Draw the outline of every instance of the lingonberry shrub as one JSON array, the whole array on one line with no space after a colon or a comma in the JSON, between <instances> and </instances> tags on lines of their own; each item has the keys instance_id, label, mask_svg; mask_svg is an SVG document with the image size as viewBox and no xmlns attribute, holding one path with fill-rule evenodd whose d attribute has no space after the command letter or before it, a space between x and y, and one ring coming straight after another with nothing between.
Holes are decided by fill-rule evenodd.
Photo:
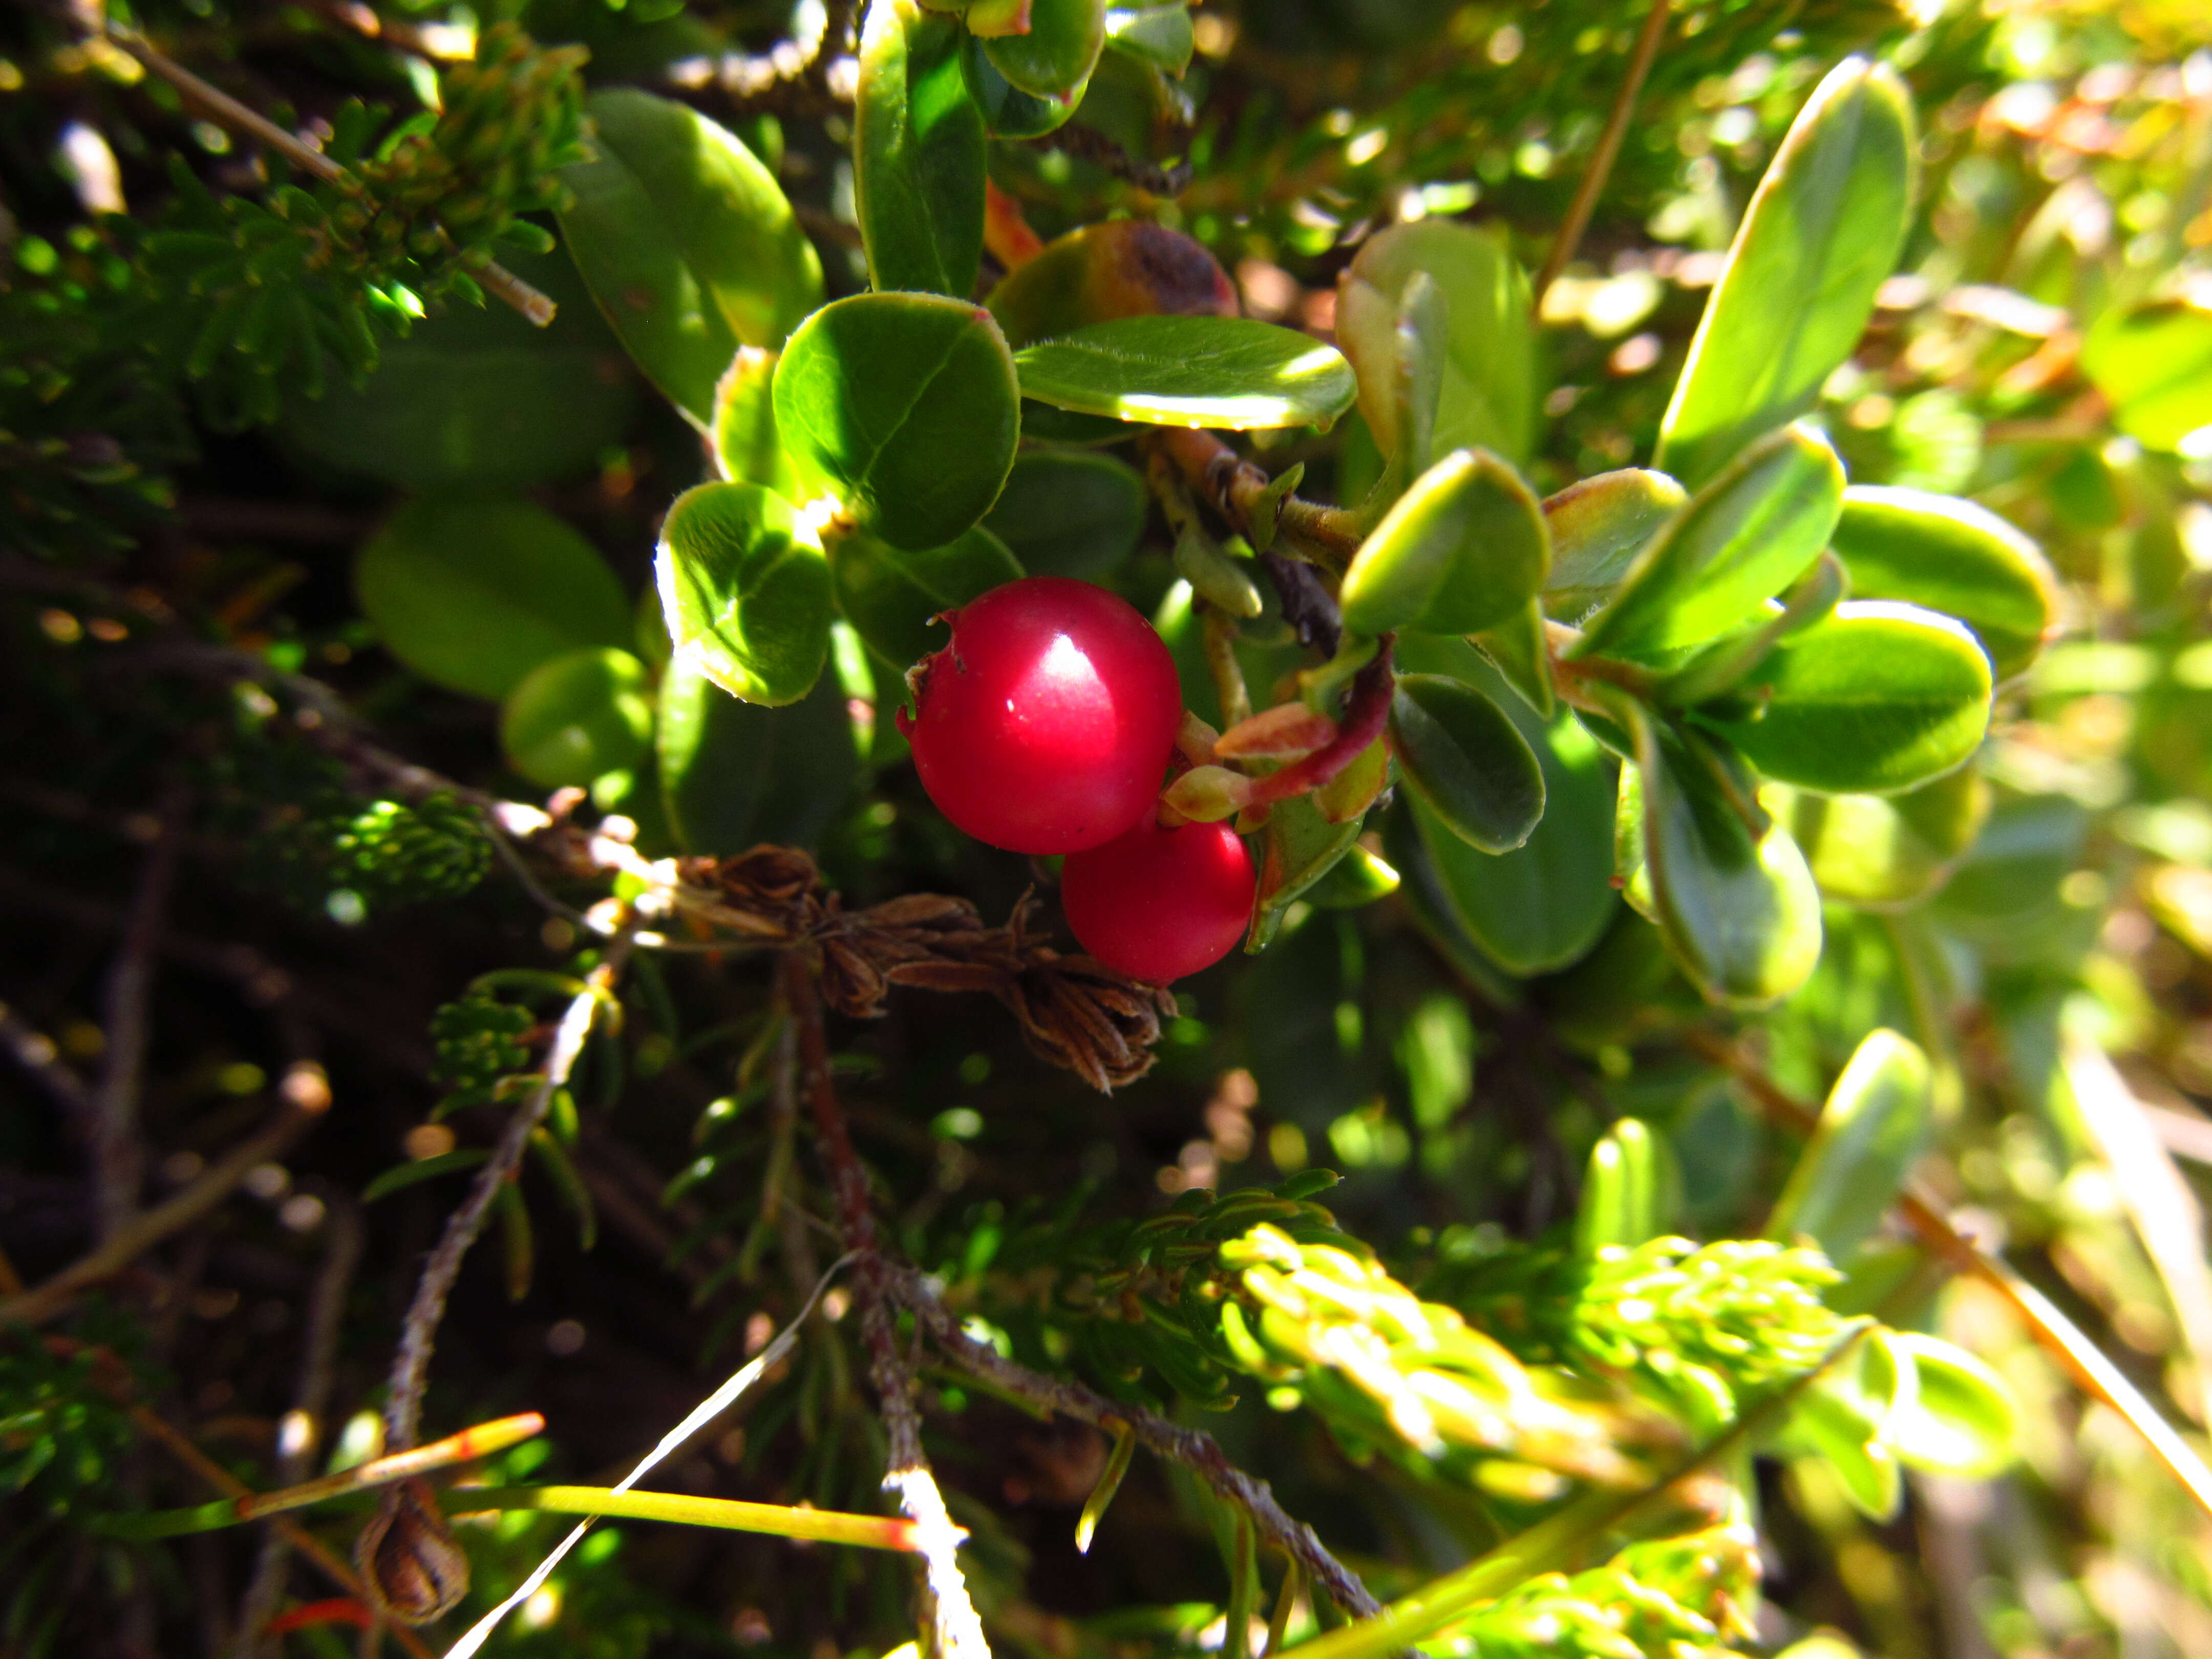
<instances>
[{"instance_id":1,"label":"lingonberry shrub","mask_svg":"<svg viewBox=\"0 0 2212 1659\"><path fill-rule=\"evenodd\" d=\"M1164 983L1209 967L1232 950L1248 924L1257 884L1253 864L1243 840L1225 823L1191 823L1167 829L1148 816L1111 842L1069 856L1064 866L1060 894L1069 927L1086 952L1109 966L1139 979Z\"/></svg>"},{"instance_id":2,"label":"lingonberry shrub","mask_svg":"<svg viewBox=\"0 0 2212 1659\"><path fill-rule=\"evenodd\" d=\"M1127 830L1153 808L1180 722L1182 701L1173 659L1150 623L1125 601L1102 587L1071 578L1039 575L998 586L950 615L951 641L915 670L915 710L899 714L923 786L934 805L957 826L992 846L1028 854L1068 854L1101 846Z\"/></svg>"}]
</instances>

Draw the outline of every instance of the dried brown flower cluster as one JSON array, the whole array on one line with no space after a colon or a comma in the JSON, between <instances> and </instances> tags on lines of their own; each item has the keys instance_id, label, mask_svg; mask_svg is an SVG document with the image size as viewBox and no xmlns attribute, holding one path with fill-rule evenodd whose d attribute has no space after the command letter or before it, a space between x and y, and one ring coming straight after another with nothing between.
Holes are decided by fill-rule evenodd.
<instances>
[{"instance_id":1,"label":"dried brown flower cluster","mask_svg":"<svg viewBox=\"0 0 2212 1659\"><path fill-rule=\"evenodd\" d=\"M838 894L823 890L814 861L797 849L763 845L732 858L683 860L678 903L686 914L760 945L805 947L816 962L823 1002L850 1018L879 1018L888 992L895 984L943 992L979 992L995 997L1013 1012L1032 1051L1104 1091L1133 1081L1149 1069L1163 1019L1176 1012L1171 993L1114 971L1088 956L1060 954L1030 929L1036 900L1025 895L1004 927L988 927L967 900L930 894L907 895L865 909L845 911Z\"/></svg>"}]
</instances>

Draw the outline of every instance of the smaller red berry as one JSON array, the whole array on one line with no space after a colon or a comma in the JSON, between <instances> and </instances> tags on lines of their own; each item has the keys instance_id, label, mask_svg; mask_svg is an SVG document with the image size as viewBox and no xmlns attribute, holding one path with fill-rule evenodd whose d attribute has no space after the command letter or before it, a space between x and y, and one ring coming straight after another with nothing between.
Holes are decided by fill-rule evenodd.
<instances>
[{"instance_id":1,"label":"smaller red berry","mask_svg":"<svg viewBox=\"0 0 2212 1659\"><path fill-rule=\"evenodd\" d=\"M1152 811L1181 722L1182 701L1174 659L1144 617L1111 591L1074 579L1040 575L1003 585L950 614L951 641L916 667L915 714L899 712L899 729L910 738L919 778L933 802L955 825L988 845L1036 855L1073 853L1106 843Z\"/></svg>"},{"instance_id":2,"label":"smaller red berry","mask_svg":"<svg viewBox=\"0 0 2212 1659\"><path fill-rule=\"evenodd\" d=\"M1164 983L1209 967L1232 950L1249 922L1257 880L1249 853L1228 823L1192 823L1164 830L1149 815L1134 828L1104 846L1068 856L1063 866L1060 897L1070 927L1085 951L1104 964L1138 979Z\"/></svg>"}]
</instances>

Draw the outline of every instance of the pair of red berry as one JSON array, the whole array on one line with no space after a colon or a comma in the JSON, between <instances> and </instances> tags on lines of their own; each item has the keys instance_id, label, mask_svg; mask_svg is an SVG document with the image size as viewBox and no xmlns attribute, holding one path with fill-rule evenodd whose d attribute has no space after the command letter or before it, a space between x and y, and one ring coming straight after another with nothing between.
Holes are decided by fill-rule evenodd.
<instances>
[{"instance_id":1,"label":"pair of red berry","mask_svg":"<svg viewBox=\"0 0 2212 1659\"><path fill-rule=\"evenodd\" d=\"M1245 929L1256 882L1243 842L1225 823L1158 824L1158 799L1182 721L1178 674L1165 645L1138 611L1109 591L1074 579L1038 575L1000 586L949 615L951 643L918 666L915 714L899 712L925 791L950 821L975 838L1011 852L1065 855L1060 892L1069 925L1083 948L1099 961L1134 977L1163 983L1206 967L1225 955Z\"/></svg>"}]
</instances>

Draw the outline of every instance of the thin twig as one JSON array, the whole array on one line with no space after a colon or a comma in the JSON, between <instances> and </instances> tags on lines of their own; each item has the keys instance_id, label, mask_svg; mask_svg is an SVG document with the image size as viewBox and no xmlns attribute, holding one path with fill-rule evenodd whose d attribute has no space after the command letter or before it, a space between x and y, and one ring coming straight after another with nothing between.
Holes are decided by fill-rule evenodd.
<instances>
[{"instance_id":1,"label":"thin twig","mask_svg":"<svg viewBox=\"0 0 2212 1659\"><path fill-rule=\"evenodd\" d=\"M299 169L325 182L349 185L356 182L343 167L246 105L166 57L140 35L110 22L106 38L144 67L176 88L182 96L226 130L268 147ZM495 261L468 269L477 283L540 328L550 324L557 312L554 301Z\"/></svg>"},{"instance_id":2,"label":"thin twig","mask_svg":"<svg viewBox=\"0 0 2212 1659\"><path fill-rule=\"evenodd\" d=\"M2153 1453L2208 1514L2212 1516L2212 1469L2166 1421L2153 1404L2064 1313L2008 1264L1984 1250L1956 1230L1934 1204L1908 1188L1895 1202L1895 1212L1935 1255L1995 1290L2019 1315L2031 1336L2085 1392L2121 1416L2149 1446ZM1731 1073L1769 1115L1808 1135L1819 1126L1820 1110L1782 1089L1734 1044L1707 1031L1692 1029L1682 1035L1686 1047Z\"/></svg>"},{"instance_id":3,"label":"thin twig","mask_svg":"<svg viewBox=\"0 0 2212 1659\"><path fill-rule=\"evenodd\" d=\"M1274 506L1272 521L1267 516L1273 482L1263 470L1240 456L1224 441L1203 428L1159 428L1151 441L1176 462L1189 483L1215 506L1232 526L1260 549L1268 549L1279 532L1303 547L1316 550L1340 562L1357 551L1365 533L1356 511L1313 502L1291 494Z\"/></svg>"},{"instance_id":4,"label":"thin twig","mask_svg":"<svg viewBox=\"0 0 2212 1659\"><path fill-rule=\"evenodd\" d=\"M1644 82L1663 40L1669 15L1669 0L1653 0L1589 167L1583 176L1532 289L1532 309L1540 309L1545 293L1573 256L1588 226L1598 198L1615 162Z\"/></svg>"},{"instance_id":5,"label":"thin twig","mask_svg":"<svg viewBox=\"0 0 2212 1659\"><path fill-rule=\"evenodd\" d=\"M332 1389L345 1300L362 1253L363 1234L359 1206L350 1194L332 1190L325 1202L325 1257L310 1292L293 1407L280 1425L275 1479L283 1486L303 1481L311 1471ZM290 1547L273 1525L264 1534L253 1573L240 1602L233 1659L251 1659L267 1647L264 1634L284 1590Z\"/></svg>"},{"instance_id":6,"label":"thin twig","mask_svg":"<svg viewBox=\"0 0 2212 1659\"><path fill-rule=\"evenodd\" d=\"M0 1304L0 1321L37 1324L54 1316L82 1291L116 1276L148 1248L198 1221L220 1203L251 1170L278 1156L322 1115L329 1100L325 1091L318 1105L287 1104L265 1128L240 1144L164 1202L134 1216L126 1226L90 1253L33 1289Z\"/></svg>"},{"instance_id":7,"label":"thin twig","mask_svg":"<svg viewBox=\"0 0 2212 1659\"><path fill-rule=\"evenodd\" d=\"M957 1546L966 1534L952 1523L923 1450L914 1376L896 1340L890 1290L892 1267L879 1250L866 1172L854 1147L835 1089L821 1001L805 951L793 949L783 956L782 989L798 1036L798 1058L804 1090L811 1107L817 1142L837 1203L843 1242L856 1258L862 1334L869 1354L871 1378L881 1402L886 1436L885 1485L915 1527L924 1569L926 1602L936 1659L989 1659L989 1646L957 1560Z\"/></svg>"},{"instance_id":8,"label":"thin twig","mask_svg":"<svg viewBox=\"0 0 2212 1659\"><path fill-rule=\"evenodd\" d=\"M1182 1426L1141 1407L1110 1399L1079 1382L1045 1376L1000 1356L994 1349L968 1336L924 1275L908 1267L886 1265L890 1291L911 1311L930 1343L956 1364L978 1377L1037 1407L1103 1427L1126 1421L1146 1448L1191 1470L1221 1498L1250 1514L1261 1538L1297 1562L1310 1580L1350 1615L1366 1619L1379 1611L1381 1606L1353 1572L1335 1559L1310 1528L1285 1512L1267 1485L1236 1468L1209 1434Z\"/></svg>"},{"instance_id":9,"label":"thin twig","mask_svg":"<svg viewBox=\"0 0 2212 1659\"><path fill-rule=\"evenodd\" d=\"M386 1414L387 1447L400 1451L414 1447L419 1431L422 1396L437 1330L464 1258L480 1232L500 1193L519 1168L531 1133L544 1118L556 1091L566 1085L599 1012L634 948L632 933L626 928L617 933L558 1024L538 1085L507 1122L462 1206L451 1214L439 1243L426 1264L408 1310L392 1372Z\"/></svg>"},{"instance_id":10,"label":"thin twig","mask_svg":"<svg viewBox=\"0 0 2212 1659\"><path fill-rule=\"evenodd\" d=\"M178 867L182 800L173 792L159 816L161 827L149 851L105 991L106 1054L92 1103L92 1165L95 1235L104 1243L125 1230L137 1207L143 1174L143 1147L137 1132L138 1107L149 1029L148 1006L155 969L155 957Z\"/></svg>"}]
</instances>

